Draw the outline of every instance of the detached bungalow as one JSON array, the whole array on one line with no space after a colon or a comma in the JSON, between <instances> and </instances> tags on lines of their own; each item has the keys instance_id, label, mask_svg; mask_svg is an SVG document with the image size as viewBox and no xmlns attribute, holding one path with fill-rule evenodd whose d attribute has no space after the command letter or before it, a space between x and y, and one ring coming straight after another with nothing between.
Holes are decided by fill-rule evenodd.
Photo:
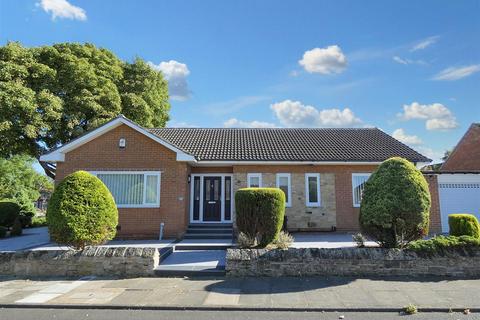
<instances>
[{"instance_id":1,"label":"detached bungalow","mask_svg":"<svg viewBox=\"0 0 480 320\"><path fill-rule=\"evenodd\" d=\"M393 156L401 156L411 161L419 167L432 161L377 128L342 129L318 129L174 128L146 129L121 116L71 142L41 157L41 161L57 163L56 182L60 181L67 175L78 170L86 170L100 178L112 192L119 209L119 238L155 238L159 236L160 224L164 223L164 234L168 237L181 237L190 223L220 223L231 224L235 218L234 193L241 187L278 187L284 191L287 199L286 210L289 230L315 231L334 230L354 231L358 229L358 214L364 182L381 162ZM439 222L438 209L433 218Z\"/></svg>"}]
</instances>

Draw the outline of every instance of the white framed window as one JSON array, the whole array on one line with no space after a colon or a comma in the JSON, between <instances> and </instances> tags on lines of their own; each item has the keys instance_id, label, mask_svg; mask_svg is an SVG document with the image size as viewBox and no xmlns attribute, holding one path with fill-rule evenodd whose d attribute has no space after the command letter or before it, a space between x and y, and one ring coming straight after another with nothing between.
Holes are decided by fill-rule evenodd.
<instances>
[{"instance_id":1,"label":"white framed window","mask_svg":"<svg viewBox=\"0 0 480 320\"><path fill-rule=\"evenodd\" d=\"M262 187L262 174L260 173L248 173L247 176L247 187L252 188L258 188Z\"/></svg>"},{"instance_id":2,"label":"white framed window","mask_svg":"<svg viewBox=\"0 0 480 320\"><path fill-rule=\"evenodd\" d=\"M369 173L353 173L352 176L352 186L353 202L353 206L356 207L360 207L361 199L362 199L365 182L368 180L371 174Z\"/></svg>"},{"instance_id":3,"label":"white framed window","mask_svg":"<svg viewBox=\"0 0 480 320\"><path fill-rule=\"evenodd\" d=\"M100 171L91 173L96 176L105 184L112 194L114 198L118 208L151 208L160 206L160 196L161 172L141 171Z\"/></svg>"},{"instance_id":4,"label":"white framed window","mask_svg":"<svg viewBox=\"0 0 480 320\"><path fill-rule=\"evenodd\" d=\"M306 173L305 176L305 188L306 206L309 207L320 207L321 205L320 181L320 174L318 173Z\"/></svg>"},{"instance_id":5,"label":"white framed window","mask_svg":"<svg viewBox=\"0 0 480 320\"><path fill-rule=\"evenodd\" d=\"M291 207L291 175L288 173L278 173L276 176L276 187L281 189L285 194L286 200L286 207Z\"/></svg>"}]
</instances>

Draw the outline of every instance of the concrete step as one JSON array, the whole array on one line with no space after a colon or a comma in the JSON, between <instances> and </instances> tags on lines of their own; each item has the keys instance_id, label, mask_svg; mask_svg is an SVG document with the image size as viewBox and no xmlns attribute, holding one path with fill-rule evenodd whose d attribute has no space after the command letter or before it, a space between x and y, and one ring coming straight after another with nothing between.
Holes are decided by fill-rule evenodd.
<instances>
[{"instance_id":1,"label":"concrete step","mask_svg":"<svg viewBox=\"0 0 480 320\"><path fill-rule=\"evenodd\" d=\"M229 248L234 247L234 242L230 239L186 239L181 241L175 245L175 251L184 251L188 250L192 251L203 250L211 250L216 251L221 250L225 250Z\"/></svg>"},{"instance_id":2,"label":"concrete step","mask_svg":"<svg viewBox=\"0 0 480 320\"><path fill-rule=\"evenodd\" d=\"M183 238L186 239L231 239L229 240L233 239L233 238L232 234L228 234L210 233L186 233Z\"/></svg>"},{"instance_id":3,"label":"concrete step","mask_svg":"<svg viewBox=\"0 0 480 320\"><path fill-rule=\"evenodd\" d=\"M219 229L226 228L233 228L233 225L230 223L191 223L187 226L190 228L221 228Z\"/></svg>"},{"instance_id":4,"label":"concrete step","mask_svg":"<svg viewBox=\"0 0 480 320\"><path fill-rule=\"evenodd\" d=\"M225 275L225 251L200 250L192 251L179 251L175 250L168 258L160 262L160 265L154 270L154 274L159 277L174 277L197 276L221 276Z\"/></svg>"},{"instance_id":5,"label":"concrete step","mask_svg":"<svg viewBox=\"0 0 480 320\"><path fill-rule=\"evenodd\" d=\"M234 231L230 228L231 229L209 228L188 228L186 231L187 234L193 233L194 234L206 233L209 234L209 233L214 234L232 234L233 232Z\"/></svg>"}]
</instances>

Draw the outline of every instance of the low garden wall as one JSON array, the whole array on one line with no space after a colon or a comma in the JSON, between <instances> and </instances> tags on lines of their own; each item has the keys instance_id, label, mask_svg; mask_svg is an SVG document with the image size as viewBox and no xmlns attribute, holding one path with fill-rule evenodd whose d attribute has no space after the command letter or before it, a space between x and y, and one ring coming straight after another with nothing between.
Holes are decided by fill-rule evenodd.
<instances>
[{"instance_id":1,"label":"low garden wall","mask_svg":"<svg viewBox=\"0 0 480 320\"><path fill-rule=\"evenodd\" d=\"M226 260L226 271L228 276L240 277L247 276L323 276L327 275L334 276L439 276L462 277L480 277L480 249L471 249L467 250L460 248L439 254L418 254L412 251L392 249L370 248L357 248L323 249L316 248L298 249L291 248L287 250L248 249L228 249Z\"/></svg>"},{"instance_id":2,"label":"low garden wall","mask_svg":"<svg viewBox=\"0 0 480 320\"><path fill-rule=\"evenodd\" d=\"M137 277L148 276L152 276L155 268L159 263L159 251L155 248L113 247L91 247L81 251L73 250L52 250L30 251L6 252L0 252L0 275L6 275L24 277L37 277L50 276L67 277L93 275L102 276Z\"/></svg>"}]
</instances>

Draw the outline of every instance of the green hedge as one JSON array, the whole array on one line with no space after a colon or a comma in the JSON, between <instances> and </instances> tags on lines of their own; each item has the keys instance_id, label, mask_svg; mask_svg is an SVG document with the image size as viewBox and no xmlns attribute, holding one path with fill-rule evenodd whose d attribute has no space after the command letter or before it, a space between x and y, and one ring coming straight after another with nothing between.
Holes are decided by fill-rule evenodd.
<instances>
[{"instance_id":1,"label":"green hedge","mask_svg":"<svg viewBox=\"0 0 480 320\"><path fill-rule=\"evenodd\" d=\"M469 236L437 236L427 240L418 240L410 243L407 247L407 249L414 251L418 253L431 254L442 254L449 251L449 250L461 248L464 249L476 248L480 248L480 239Z\"/></svg>"},{"instance_id":2,"label":"green hedge","mask_svg":"<svg viewBox=\"0 0 480 320\"><path fill-rule=\"evenodd\" d=\"M20 207L15 201L11 200L1 200L0 203L0 226L8 227L12 227L16 219L19 217L21 209Z\"/></svg>"},{"instance_id":3,"label":"green hedge","mask_svg":"<svg viewBox=\"0 0 480 320\"><path fill-rule=\"evenodd\" d=\"M118 211L114 201L113 197L101 180L87 172L83 171L78 171L66 177L55 189L49 202L46 216L51 239L60 244L65 244L78 249L81 249L88 245L98 245L114 238L118 221Z\"/></svg>"},{"instance_id":4,"label":"green hedge","mask_svg":"<svg viewBox=\"0 0 480 320\"><path fill-rule=\"evenodd\" d=\"M237 191L235 195L236 221L238 231L244 233L249 237L258 239L259 245L263 247L273 242L278 236L283 224L285 212L285 195L282 190L275 188L245 188Z\"/></svg>"},{"instance_id":5,"label":"green hedge","mask_svg":"<svg viewBox=\"0 0 480 320\"><path fill-rule=\"evenodd\" d=\"M450 214L448 218L449 227L450 231L450 235L455 236L461 236L465 235L467 236L471 236L475 238L480 238L480 225L477 219L474 215L470 214Z\"/></svg>"},{"instance_id":6,"label":"green hedge","mask_svg":"<svg viewBox=\"0 0 480 320\"><path fill-rule=\"evenodd\" d=\"M371 176L365 185L360 210L359 220L362 233L377 242L384 247L402 247L414 240L419 239L428 234L429 216L431 201L428 184L420 171L410 162L402 158L396 157L385 160Z\"/></svg>"}]
</instances>

